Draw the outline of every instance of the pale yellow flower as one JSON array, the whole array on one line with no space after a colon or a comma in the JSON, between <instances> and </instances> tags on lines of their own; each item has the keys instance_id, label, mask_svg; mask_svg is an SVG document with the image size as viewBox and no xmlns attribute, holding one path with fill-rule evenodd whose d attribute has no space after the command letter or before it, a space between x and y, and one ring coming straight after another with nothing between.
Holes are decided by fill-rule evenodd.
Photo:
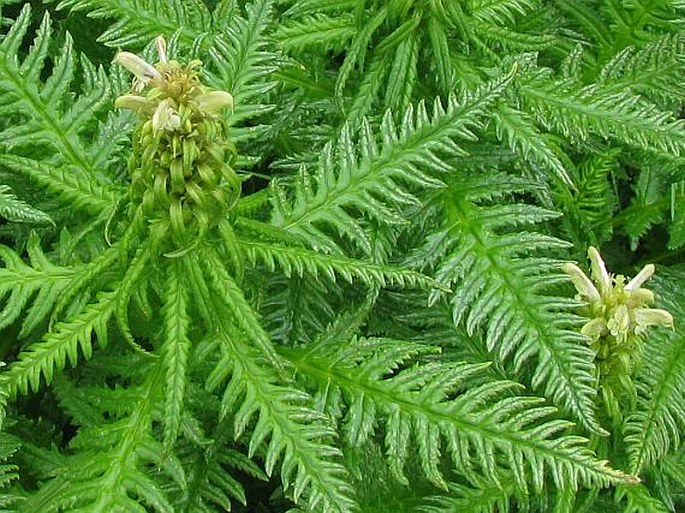
<instances>
[{"instance_id":1,"label":"pale yellow flower","mask_svg":"<svg viewBox=\"0 0 685 513\"><path fill-rule=\"evenodd\" d=\"M200 65L201 61L192 61L184 68L177 62L168 60L166 41L160 36L155 39L159 60L158 65L152 65L136 55L129 52L119 52L113 60L124 67L134 75L134 79L131 93L116 98L115 107L132 110L139 114L150 116L154 131L177 131L181 125L181 119L178 112L180 104L192 104L202 116L212 116L224 109L233 109L234 101L233 96L225 91L210 91L199 83L194 69ZM152 87L152 91L144 94L147 87Z\"/></svg>"},{"instance_id":2,"label":"pale yellow flower","mask_svg":"<svg viewBox=\"0 0 685 513\"><path fill-rule=\"evenodd\" d=\"M181 124L181 119L177 112L174 108L171 100L165 99L159 103L152 117L152 127L154 131L164 130L173 132L179 128Z\"/></svg>"},{"instance_id":3,"label":"pale yellow flower","mask_svg":"<svg viewBox=\"0 0 685 513\"><path fill-rule=\"evenodd\" d=\"M621 275L614 276L607 271L605 263L597 249L591 246L588 251L592 280L575 264L567 263L562 266L562 270L570 277L578 293L577 298L587 304L588 315L590 319L582 328L580 332L595 341L610 334L619 343L624 343L630 336L643 334L649 326L673 327L673 318L666 310L648 308L648 305L654 301L654 292L641 287L655 273L655 265L647 264L639 273L626 284L626 278Z\"/></svg>"}]
</instances>

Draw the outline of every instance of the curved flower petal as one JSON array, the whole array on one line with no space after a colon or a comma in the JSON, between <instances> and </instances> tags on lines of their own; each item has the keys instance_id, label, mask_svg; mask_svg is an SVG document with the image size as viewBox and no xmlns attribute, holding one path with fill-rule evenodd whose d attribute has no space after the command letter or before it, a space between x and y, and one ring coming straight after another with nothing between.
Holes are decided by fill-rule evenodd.
<instances>
[{"instance_id":1,"label":"curved flower petal","mask_svg":"<svg viewBox=\"0 0 685 513\"><path fill-rule=\"evenodd\" d=\"M638 289L631 290L629 299L627 299L626 304L630 307L634 308L638 308L642 307L647 304L653 303L655 299L654 293L650 290L643 288L636 288Z\"/></svg>"},{"instance_id":2,"label":"curved flower petal","mask_svg":"<svg viewBox=\"0 0 685 513\"><path fill-rule=\"evenodd\" d=\"M588 249L588 254L591 264L591 272L593 277L598 283L603 291L610 289L612 285L611 277L607 271L604 261L596 248L590 246Z\"/></svg>"},{"instance_id":3,"label":"curved flower petal","mask_svg":"<svg viewBox=\"0 0 685 513\"><path fill-rule=\"evenodd\" d=\"M158 53L160 60L160 62L164 63L168 63L168 59L166 42L163 36L158 36L155 40L155 42Z\"/></svg>"},{"instance_id":4,"label":"curved flower petal","mask_svg":"<svg viewBox=\"0 0 685 513\"><path fill-rule=\"evenodd\" d=\"M578 292L593 302L600 301L601 298L599 293L594 285L581 269L576 265L571 263L567 263L562 266L562 270L569 275Z\"/></svg>"},{"instance_id":5,"label":"curved flower petal","mask_svg":"<svg viewBox=\"0 0 685 513\"><path fill-rule=\"evenodd\" d=\"M659 326L672 328L674 323L673 317L668 311L661 309L642 308L635 310L635 319L638 326L642 328L645 328L649 326Z\"/></svg>"},{"instance_id":6,"label":"curved flower petal","mask_svg":"<svg viewBox=\"0 0 685 513\"><path fill-rule=\"evenodd\" d=\"M214 113L226 108L233 108L234 102L234 98L230 93L223 91L212 91L197 98L196 100L199 110L210 113Z\"/></svg>"},{"instance_id":7,"label":"curved flower petal","mask_svg":"<svg viewBox=\"0 0 685 513\"><path fill-rule=\"evenodd\" d=\"M648 264L643 267L643 269L625 286L624 290L628 291L632 291L638 288L654 274L655 270L654 264Z\"/></svg>"},{"instance_id":8,"label":"curved flower petal","mask_svg":"<svg viewBox=\"0 0 685 513\"><path fill-rule=\"evenodd\" d=\"M115 108L125 108L139 113L143 112L150 111L154 108L154 104L144 97L135 95L124 95L117 97L114 104Z\"/></svg>"},{"instance_id":9,"label":"curved flower petal","mask_svg":"<svg viewBox=\"0 0 685 513\"><path fill-rule=\"evenodd\" d=\"M129 52L120 52L114 57L114 62L120 64L134 75L140 81L146 84L153 79L161 78L161 74L150 64L141 58L134 54Z\"/></svg>"},{"instance_id":10,"label":"curved flower petal","mask_svg":"<svg viewBox=\"0 0 685 513\"><path fill-rule=\"evenodd\" d=\"M178 114L168 99L166 99L160 102L152 117L152 126L154 131L161 130L174 131L180 127L181 122Z\"/></svg>"}]
</instances>

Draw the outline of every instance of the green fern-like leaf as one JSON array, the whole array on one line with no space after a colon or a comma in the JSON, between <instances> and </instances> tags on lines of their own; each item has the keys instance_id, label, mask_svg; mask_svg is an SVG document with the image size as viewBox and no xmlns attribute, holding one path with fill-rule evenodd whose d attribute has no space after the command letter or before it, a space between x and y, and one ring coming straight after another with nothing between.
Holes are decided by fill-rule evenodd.
<instances>
[{"instance_id":1,"label":"green fern-like leaf","mask_svg":"<svg viewBox=\"0 0 685 513\"><path fill-rule=\"evenodd\" d=\"M149 0L62 0L57 5L57 9L69 9L73 11L87 11L90 17L116 19L114 23L99 37L99 41L111 47L124 47L135 48L147 43L159 35L170 36L177 33L183 43L189 45L207 34L211 21L211 15L208 9L202 2L193 0L183 2L178 0L162 3Z\"/></svg>"},{"instance_id":2,"label":"green fern-like leaf","mask_svg":"<svg viewBox=\"0 0 685 513\"><path fill-rule=\"evenodd\" d=\"M501 93L512 77L508 76L494 81L473 94L451 98L445 108L437 99L430 117L423 102L407 110L399 127L395 127L392 116L388 113L384 116L380 131L382 141L380 146L368 123L362 123L360 139L356 146L352 140L349 126L343 129L336 148L330 144L324 149L318 172L312 178L304 169L298 176L292 204L287 199L285 191L276 188L272 196L273 210L272 223L303 239L313 248L340 253L337 241L328 234L333 226L338 235L349 238L368 254L371 250L369 238L360 222L349 214L350 209L360 210L379 223L406 223L397 209L403 206L416 204L418 200L411 192L410 186L428 188L440 187L441 183L437 178L426 174L422 168L445 172L450 168L441 158L442 154L451 155L463 153L454 139L474 139L473 130L479 128L485 110Z\"/></svg>"},{"instance_id":3,"label":"green fern-like leaf","mask_svg":"<svg viewBox=\"0 0 685 513\"><path fill-rule=\"evenodd\" d=\"M86 179L82 179L70 173L71 168L57 167L39 162L31 159L13 155L0 155L0 165L12 171L29 178L39 185L43 186L77 209L82 209L88 212L99 213L106 209L111 208L120 196L119 192L108 187L102 187L95 182Z\"/></svg>"},{"instance_id":4,"label":"green fern-like leaf","mask_svg":"<svg viewBox=\"0 0 685 513\"><path fill-rule=\"evenodd\" d=\"M31 259L31 266L26 265L20 257L9 248L4 246L0 247L0 257L4 261L5 267L0 270L0 297L9 296L4 307L0 313L0 327L4 328L17 320L21 313L33 298L33 303L22 323L22 336L29 334L51 313L52 309L67 287L73 285L78 275L84 271L84 267L78 266L70 268L58 267L51 263L42 252L37 235L33 233L29 239L27 249Z\"/></svg>"},{"instance_id":5,"label":"green fern-like leaf","mask_svg":"<svg viewBox=\"0 0 685 513\"><path fill-rule=\"evenodd\" d=\"M5 154L1 156L0 166L35 180L50 191L73 203L73 207L99 212L111 206L120 195L116 187L103 181L99 168L107 160L100 147L95 151L81 139L82 133L90 127L96 113L111 101L110 81L103 70L90 69L92 77L85 82L82 94L72 103L70 87L77 68L71 36L67 35L65 43L56 59L49 78L43 83L40 79L45 63L51 39L51 19L45 15L29 53L21 62L16 55L31 23L31 9L27 4L0 44L0 115L16 117L17 123L0 129L0 143L5 150L20 154L31 148L31 158ZM83 69L93 68L84 60ZM45 158L38 157L43 153L47 154Z\"/></svg>"},{"instance_id":6,"label":"green fern-like leaf","mask_svg":"<svg viewBox=\"0 0 685 513\"><path fill-rule=\"evenodd\" d=\"M14 511L17 505L23 498L20 494L8 489L11 484L19 477L18 473L19 467L13 463L7 461L20 449L21 445L20 440L13 436L3 432L0 436L0 507L4 513Z\"/></svg>"},{"instance_id":7,"label":"green fern-like leaf","mask_svg":"<svg viewBox=\"0 0 685 513\"><path fill-rule=\"evenodd\" d=\"M681 120L675 120L671 113L661 110L654 105L626 91L605 90L601 85L595 83L581 88L574 80L556 80L548 78L549 70L540 70L530 75L522 84L520 91L523 102L541 125L553 128L565 136L580 140L587 140L591 134L643 149L656 150L678 155L685 149L685 137L683 133Z\"/></svg>"},{"instance_id":8,"label":"green fern-like leaf","mask_svg":"<svg viewBox=\"0 0 685 513\"><path fill-rule=\"evenodd\" d=\"M97 341L100 346L107 346L107 324L116 307L117 293L109 292L101 295L97 301L85 307L81 314L68 321L60 323L53 330L45 336L43 341L32 344L28 350L21 353L18 358L0 378L3 387L12 397L18 393L26 394L30 389L37 391L41 386L41 376L49 385L55 373L66 367L67 361L73 366L77 364L79 351L88 359L93 353L93 335L97 336Z\"/></svg>"},{"instance_id":9,"label":"green fern-like leaf","mask_svg":"<svg viewBox=\"0 0 685 513\"><path fill-rule=\"evenodd\" d=\"M408 269L379 264L313 252L304 248L290 247L271 243L241 240L241 245L245 253L246 258L253 263L260 261L273 271L277 266L287 278L294 275L301 276L307 274L316 277L321 274L333 282L340 276L350 283L356 278L368 285L377 285L384 287L388 285L403 286L429 286L437 284L428 277Z\"/></svg>"},{"instance_id":10,"label":"green fern-like leaf","mask_svg":"<svg viewBox=\"0 0 685 513\"><path fill-rule=\"evenodd\" d=\"M53 512L82 508L94 511L140 511L143 503L157 513L172 512L174 508L165 493L144 469L143 463L152 464L181 479L175 459L166 454L164 446L152 437L152 410L158 399L163 382L162 367L158 364L150 369L146 381L141 385L133 386L131 391L124 389L119 401L123 399L130 401L129 411L112 421L84 429L71 441L71 446L79 451L54 470L53 478L41 487L39 491L22 504L22 511L38 511Z\"/></svg>"},{"instance_id":11,"label":"green fern-like leaf","mask_svg":"<svg viewBox=\"0 0 685 513\"><path fill-rule=\"evenodd\" d=\"M204 303L200 310L214 313L205 321L217 331L213 346L220 351L221 357L207 378L206 388L212 390L229 381L222 395L221 418L233 411L235 438L242 437L254 416L258 417L249 439L249 456L251 456L269 440L264 457L266 473L271 475L280 459L281 477L296 502L305 494L310 508L318 507L327 512L348 512L354 507L349 486L344 480L345 471L341 465L331 460L339 456L339 451L324 441L333 437L333 433L323 422L322 416L305 405L309 397L304 392L276 384L277 376L250 343L257 337L265 339L254 344L263 352L263 344L271 345L265 333L252 313L241 306L229 306L226 300L217 301L220 296L212 295L203 276L193 276L193 293L198 302ZM223 283L214 276L217 271L224 279L228 278L219 260L206 261L205 272L210 282ZM246 330L257 328L258 332L254 335ZM232 288L231 282L222 282Z\"/></svg>"},{"instance_id":12,"label":"green fern-like leaf","mask_svg":"<svg viewBox=\"0 0 685 513\"><path fill-rule=\"evenodd\" d=\"M174 264L169 271L163 297L165 302L162 311L164 322L165 341L161 351L162 355L162 360L166 375L165 384L165 444L170 445L176 437L182 420L186 381L186 371L188 356L191 344L188 335L190 321L189 317L187 292L182 280L182 274L180 264Z\"/></svg>"},{"instance_id":13,"label":"green fern-like leaf","mask_svg":"<svg viewBox=\"0 0 685 513\"><path fill-rule=\"evenodd\" d=\"M680 446L682 438L681 432L685 422L685 404L682 398L682 391L685 384L685 359L683 355L685 344L685 335L682 324L677 322L675 332L669 333L663 329L650 335L650 340L645 345L644 361L650 364L642 366L638 379L639 405L629 418L625 426L627 448L631 471L639 473L658 462L666 454ZM673 281L670 286L665 284L659 290L663 290L665 303L676 319L683 315L682 300L682 292L678 286L685 277L682 272L674 271L663 276Z\"/></svg>"},{"instance_id":14,"label":"green fern-like leaf","mask_svg":"<svg viewBox=\"0 0 685 513\"><path fill-rule=\"evenodd\" d=\"M9 221L41 225L46 224L55 224L47 214L23 201L13 194L10 187L5 185L0 185L0 216Z\"/></svg>"},{"instance_id":15,"label":"green fern-like leaf","mask_svg":"<svg viewBox=\"0 0 685 513\"><path fill-rule=\"evenodd\" d=\"M482 328L486 347L501 361L512 355L516 369L520 369L534 354L538 361L532 376L533 388L542 390L554 403L569 409L587 428L597 432L604 432L595 418L593 399L595 395L593 355L582 336L572 330L577 320L568 310L575 303L564 298L545 295L544 289L566 280L560 271L561 261L538 255L567 247L567 242L522 228L558 217L557 213L527 204L488 203L490 198L506 196L517 190L530 190L530 185L519 179L491 177L457 181L442 194L444 203L441 212L444 227L432 234L417 260L435 263L437 280L456 292L450 298L455 326L463 322L470 334Z\"/></svg>"},{"instance_id":16,"label":"green fern-like leaf","mask_svg":"<svg viewBox=\"0 0 685 513\"><path fill-rule=\"evenodd\" d=\"M571 423L548 417L556 410L537 398L512 395L517 385L510 382L490 382L469 387L469 378L482 370L483 364L474 365L433 362L408 366L408 360L431 351L431 347L393 340L365 339L351 342L341 347L319 345L313 350L287 350L288 354L300 372L314 383L328 383L319 392L319 400L334 416L343 414L342 427L348 445L358 446L373 436L377 426L382 425L388 463L396 478L409 484L403 472L410 450L416 450L425 476L438 486L446 489L447 485L441 472L443 448L447 448L454 469L468 477L473 472L496 484L499 480L499 463L511 469L514 482L522 490L541 489L547 476L558 486L578 486L580 482L605 483L635 480L609 468L606 463L596 460L579 437L561 434Z\"/></svg>"},{"instance_id":17,"label":"green fern-like leaf","mask_svg":"<svg viewBox=\"0 0 685 513\"><path fill-rule=\"evenodd\" d=\"M47 56L51 33L51 21L48 15L44 17L30 52L22 62L15 57L31 21L31 9L27 5L4 38L0 55L0 67L2 82L2 110L3 114L18 113L26 120L2 131L4 144L19 148L24 144L41 142L50 146L62 156L79 172L89 177L94 177L94 169L81 143L75 136L85 127L80 121L82 116L91 115L110 97L107 80L101 80L101 89L82 96L71 106L64 105L65 96L73 78L75 70L72 39L68 37L56 61L50 76L40 88L35 85L40 83L40 74Z\"/></svg>"},{"instance_id":18,"label":"green fern-like leaf","mask_svg":"<svg viewBox=\"0 0 685 513\"><path fill-rule=\"evenodd\" d=\"M669 229L669 240L668 245L669 249L675 250L680 248L685 245L685 181L680 181L671 185L671 223Z\"/></svg>"},{"instance_id":19,"label":"green fern-like leaf","mask_svg":"<svg viewBox=\"0 0 685 513\"><path fill-rule=\"evenodd\" d=\"M584 160L578 168L577 192L573 194L573 204L577 213L577 218L571 221L586 229L584 236L591 235L591 242L597 244L609 238L613 229L611 222L615 208L616 201L610 184L611 174L617 167L614 152L609 152Z\"/></svg>"},{"instance_id":20,"label":"green fern-like leaf","mask_svg":"<svg viewBox=\"0 0 685 513\"><path fill-rule=\"evenodd\" d=\"M183 466L187 487L178 489L181 496L175 503L181 511L214 511L217 507L229 511L233 499L247 507L247 499L245 490L234 470L262 481L267 481L267 477L257 464L242 453L232 448L228 438L230 431L225 424L220 424L210 433L205 433L200 422L196 418L186 415L181 427L185 440L178 439L175 452ZM207 407L207 400L203 405Z\"/></svg>"},{"instance_id":21,"label":"green fern-like leaf","mask_svg":"<svg viewBox=\"0 0 685 513\"><path fill-rule=\"evenodd\" d=\"M627 503L623 511L627 513L667 513L671 510L662 502L655 497L651 496L647 488L642 485L636 485L638 486L622 487L617 487L617 498L622 499Z\"/></svg>"},{"instance_id":22,"label":"green fern-like leaf","mask_svg":"<svg viewBox=\"0 0 685 513\"><path fill-rule=\"evenodd\" d=\"M229 91L234 96L236 106L230 118L230 124L236 125L246 118L264 113L272 108L265 100L269 92L276 84L269 75L276 69L275 56L272 52L266 50L268 28L273 15L273 9L271 0L257 0L246 5L246 17L235 16L215 38L213 46L208 50L212 63L209 84L218 89ZM255 127L248 130L233 127L229 137L237 143L247 137L254 137Z\"/></svg>"},{"instance_id":23,"label":"green fern-like leaf","mask_svg":"<svg viewBox=\"0 0 685 513\"><path fill-rule=\"evenodd\" d=\"M510 498L515 492L515 484L501 479L499 485L487 486L485 482L481 487L472 487L456 484L449 484L449 495L432 497L428 500L428 504L419 507L418 511L422 513L494 513L500 511L507 511L510 507Z\"/></svg>"},{"instance_id":24,"label":"green fern-like leaf","mask_svg":"<svg viewBox=\"0 0 685 513\"><path fill-rule=\"evenodd\" d=\"M495 119L499 139L506 139L514 152L521 154L526 158L545 167L562 183L572 188L575 186L564 162L570 160L552 139L539 131L534 125L528 116L524 113L505 105L501 105L496 112Z\"/></svg>"},{"instance_id":25,"label":"green fern-like leaf","mask_svg":"<svg viewBox=\"0 0 685 513\"><path fill-rule=\"evenodd\" d=\"M351 14L335 16L320 13L315 16L305 16L301 21L297 21L290 24L280 26L274 36L278 43L286 50L300 50L306 47L317 46L322 46L327 49L334 48L342 48L354 35L355 31L354 18Z\"/></svg>"}]
</instances>

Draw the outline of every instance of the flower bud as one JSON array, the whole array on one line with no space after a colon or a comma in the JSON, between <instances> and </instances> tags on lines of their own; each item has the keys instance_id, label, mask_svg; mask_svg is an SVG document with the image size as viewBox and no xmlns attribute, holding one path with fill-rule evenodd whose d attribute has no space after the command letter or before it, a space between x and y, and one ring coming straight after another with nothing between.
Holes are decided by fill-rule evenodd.
<instances>
[{"instance_id":1,"label":"flower bud","mask_svg":"<svg viewBox=\"0 0 685 513\"><path fill-rule=\"evenodd\" d=\"M607 328L605 320L602 318L594 318L585 324L581 329L581 333L589 338L594 341L600 338L605 332Z\"/></svg>"}]
</instances>

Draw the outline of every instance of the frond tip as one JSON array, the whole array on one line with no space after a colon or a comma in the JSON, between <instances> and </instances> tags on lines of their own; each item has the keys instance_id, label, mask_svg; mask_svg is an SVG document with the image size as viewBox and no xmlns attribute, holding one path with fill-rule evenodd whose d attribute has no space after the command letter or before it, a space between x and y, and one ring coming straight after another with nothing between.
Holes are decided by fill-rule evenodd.
<instances>
[{"instance_id":1,"label":"frond tip","mask_svg":"<svg viewBox=\"0 0 685 513\"><path fill-rule=\"evenodd\" d=\"M33 224L52 224L54 227L54 223L49 215L42 211L17 198L12 192L10 187L6 185L0 185L0 217L12 222L17 222Z\"/></svg>"}]
</instances>

